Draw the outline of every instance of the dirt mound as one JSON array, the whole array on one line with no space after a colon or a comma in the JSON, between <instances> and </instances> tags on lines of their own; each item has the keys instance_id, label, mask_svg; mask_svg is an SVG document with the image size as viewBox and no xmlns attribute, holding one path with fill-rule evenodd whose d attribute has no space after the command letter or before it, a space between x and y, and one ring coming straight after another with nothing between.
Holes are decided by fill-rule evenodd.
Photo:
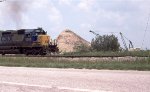
<instances>
[{"instance_id":1,"label":"dirt mound","mask_svg":"<svg viewBox=\"0 0 150 92\"><path fill-rule=\"evenodd\" d=\"M84 45L89 47L90 45L90 43L84 39L79 36L75 33L68 29L66 30L65 30L62 32L60 34L57 38L58 45L59 49L59 51L64 52L72 52L76 50L75 47L77 46Z\"/></svg>"}]
</instances>

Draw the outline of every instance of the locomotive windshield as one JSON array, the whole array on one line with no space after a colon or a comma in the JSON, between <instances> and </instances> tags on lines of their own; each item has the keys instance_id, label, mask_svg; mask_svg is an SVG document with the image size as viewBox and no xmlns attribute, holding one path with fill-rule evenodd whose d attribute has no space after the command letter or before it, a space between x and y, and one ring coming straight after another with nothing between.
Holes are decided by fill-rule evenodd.
<instances>
[{"instance_id":1,"label":"locomotive windshield","mask_svg":"<svg viewBox=\"0 0 150 92\"><path fill-rule=\"evenodd\" d=\"M36 29L34 30L35 34L40 35L45 35L47 33L41 28Z\"/></svg>"}]
</instances>

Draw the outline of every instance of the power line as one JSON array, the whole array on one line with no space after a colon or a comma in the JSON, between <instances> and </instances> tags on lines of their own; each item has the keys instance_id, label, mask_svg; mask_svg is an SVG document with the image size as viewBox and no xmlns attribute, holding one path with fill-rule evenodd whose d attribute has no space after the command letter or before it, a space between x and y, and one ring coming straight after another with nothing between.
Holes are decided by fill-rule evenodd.
<instances>
[{"instance_id":1,"label":"power line","mask_svg":"<svg viewBox=\"0 0 150 92\"><path fill-rule=\"evenodd\" d=\"M149 14L146 26L143 39L141 48L143 48L144 43L146 35L146 34L148 27L150 18L150 14Z\"/></svg>"}]
</instances>

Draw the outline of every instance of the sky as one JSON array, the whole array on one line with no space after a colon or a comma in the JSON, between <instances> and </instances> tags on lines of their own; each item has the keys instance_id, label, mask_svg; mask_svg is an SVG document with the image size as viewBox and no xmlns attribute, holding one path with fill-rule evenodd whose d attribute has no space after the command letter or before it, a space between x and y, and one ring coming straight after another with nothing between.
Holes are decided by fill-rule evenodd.
<instances>
[{"instance_id":1,"label":"sky","mask_svg":"<svg viewBox=\"0 0 150 92\"><path fill-rule=\"evenodd\" d=\"M0 2L0 30L13 29L25 29L25 28L29 29L33 28L42 27L54 40L64 29L69 29L81 36L83 38L90 42L90 41L96 36L88 31L92 30L101 35L108 34L113 34L117 36L122 47L123 47L121 39L119 32L122 32L128 39L132 41L135 48L150 49L150 24L148 20L150 16L150 0L7 0L3 2ZM126 43L128 44L128 42L126 39Z\"/></svg>"}]
</instances>

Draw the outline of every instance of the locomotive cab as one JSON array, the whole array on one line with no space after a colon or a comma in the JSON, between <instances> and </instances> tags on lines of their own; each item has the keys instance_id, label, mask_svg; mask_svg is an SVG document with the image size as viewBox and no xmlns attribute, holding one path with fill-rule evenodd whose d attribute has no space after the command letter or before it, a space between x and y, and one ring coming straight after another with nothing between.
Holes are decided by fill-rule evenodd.
<instances>
[{"instance_id":1,"label":"locomotive cab","mask_svg":"<svg viewBox=\"0 0 150 92\"><path fill-rule=\"evenodd\" d=\"M31 39L32 39L33 45L32 43L33 46L37 45L42 46L48 46L50 41L49 38L50 40L50 36L47 35L47 31L46 33L43 29L39 28L33 31Z\"/></svg>"}]
</instances>

